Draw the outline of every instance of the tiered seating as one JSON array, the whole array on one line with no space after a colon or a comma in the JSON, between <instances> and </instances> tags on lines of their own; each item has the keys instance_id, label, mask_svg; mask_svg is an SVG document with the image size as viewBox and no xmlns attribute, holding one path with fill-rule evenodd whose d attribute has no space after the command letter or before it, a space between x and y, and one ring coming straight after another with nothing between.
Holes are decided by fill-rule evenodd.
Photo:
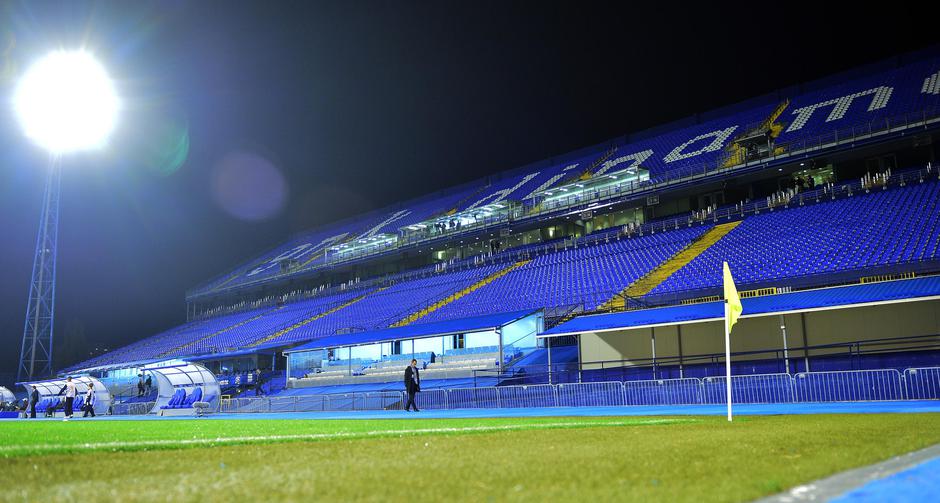
<instances>
[{"instance_id":1,"label":"tiered seating","mask_svg":"<svg viewBox=\"0 0 940 503\"><path fill-rule=\"evenodd\" d=\"M71 368L87 368L97 366L124 363L130 361L138 361L155 359L175 354L175 349L258 315L264 310L253 310L209 319L191 322L96 357ZM189 351L185 354L195 354Z\"/></svg>"},{"instance_id":2,"label":"tiered seating","mask_svg":"<svg viewBox=\"0 0 940 503\"><path fill-rule=\"evenodd\" d=\"M937 98L920 92L924 78L937 70L938 66L932 62L908 65L894 70L856 79L843 81L827 86L821 90L804 94L793 98L790 105L781 118L788 126L778 139L783 142L791 141L800 137L815 137L837 128L842 128L873 123L881 119L900 116L937 106L938 102ZM872 108L873 94L857 97L845 111L841 119L828 120L836 105L830 105L817 109L800 129L790 130L800 115L794 112L801 108L873 89L882 86L893 87L886 105L882 102L876 102Z\"/></svg>"},{"instance_id":3,"label":"tiered seating","mask_svg":"<svg viewBox=\"0 0 940 503\"><path fill-rule=\"evenodd\" d=\"M421 323L476 316L491 313L496 309L506 311L582 304L587 309L594 309L654 268L660 263L686 246L708 229L710 225L697 225L688 228L581 247L542 256L494 281L487 286L449 304L423 318Z\"/></svg>"},{"instance_id":4,"label":"tiered seating","mask_svg":"<svg viewBox=\"0 0 940 503\"><path fill-rule=\"evenodd\" d=\"M485 346L481 347L455 349L447 350L446 354L440 358L434 363L428 366L428 370L434 371L441 370L469 370L487 368L493 368L497 366L499 361L499 346ZM504 354L508 360L513 352L510 348L505 348Z\"/></svg>"},{"instance_id":5,"label":"tiered seating","mask_svg":"<svg viewBox=\"0 0 940 503\"><path fill-rule=\"evenodd\" d=\"M429 352L412 354L408 353L383 357L381 361L357 360L337 360L327 363L319 373L310 374L298 380L298 387L317 386L333 386L343 384L356 384L401 381L404 369L413 357L418 360L422 380L451 379L472 377L475 370L498 368L499 359L499 346L489 346L476 348L447 350L445 355L433 355ZM519 354L513 348L504 348L505 361L509 361Z\"/></svg>"},{"instance_id":6,"label":"tiered seating","mask_svg":"<svg viewBox=\"0 0 940 503\"><path fill-rule=\"evenodd\" d=\"M330 310L368 292L368 290L358 289L288 304L278 309L262 308L192 322L86 361L71 368L80 368L179 356L202 354L243 347L260 340L302 320ZM452 272L445 272L402 281L389 288L369 297L369 302L360 302L339 310L300 328L292 330L268 342L279 343L307 340L317 337L334 334L343 329L362 329L384 328L442 297L466 287L500 269L503 265L491 265ZM400 275L407 278L415 272Z\"/></svg>"},{"instance_id":7,"label":"tiered seating","mask_svg":"<svg viewBox=\"0 0 940 503\"><path fill-rule=\"evenodd\" d=\"M343 329L362 330L385 328L397 321L450 294L466 287L501 269L500 264L440 274L399 283L385 290L373 294L363 300L289 332L271 341L279 343L312 339L335 334Z\"/></svg>"},{"instance_id":8,"label":"tiered seating","mask_svg":"<svg viewBox=\"0 0 940 503\"><path fill-rule=\"evenodd\" d=\"M305 300L284 305L267 313L262 317L221 333L216 336L200 341L192 347L184 348L186 354L198 354L231 350L242 348L257 341L267 335L275 333L302 320L328 310L335 306L346 302L364 293L361 289L348 292Z\"/></svg>"},{"instance_id":9,"label":"tiered seating","mask_svg":"<svg viewBox=\"0 0 940 503\"><path fill-rule=\"evenodd\" d=\"M777 281L785 283L787 279L869 269L896 264L907 264L940 259L940 182L926 182L906 187L895 187L838 200L793 207L746 217L738 227L653 290L652 295L691 290L719 288L722 280L721 263L727 260L739 285L760 284Z\"/></svg>"},{"instance_id":10,"label":"tiered seating","mask_svg":"<svg viewBox=\"0 0 940 503\"><path fill-rule=\"evenodd\" d=\"M307 249L297 251L292 257L306 266L302 270L309 269L323 264L323 251L329 246L337 244L371 230L390 217L402 212L400 217L375 229L375 233L387 233L396 234L399 228L424 221L454 208L456 204L479 190L479 186L470 186L441 196L429 196L361 216L359 218L305 233L245 264L235 271L221 276L200 287L197 291L203 293L210 292L221 287L232 287L251 282L261 281L276 275L281 270L272 261L277 257L285 255L303 245L310 245ZM321 244L326 240L338 236L345 236L326 245Z\"/></svg>"}]
</instances>

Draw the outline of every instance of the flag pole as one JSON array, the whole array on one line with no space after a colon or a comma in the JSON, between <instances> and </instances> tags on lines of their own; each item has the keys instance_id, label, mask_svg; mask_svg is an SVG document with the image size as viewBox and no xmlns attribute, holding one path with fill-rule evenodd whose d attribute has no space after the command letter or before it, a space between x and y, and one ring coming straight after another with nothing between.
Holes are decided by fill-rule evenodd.
<instances>
[{"instance_id":1,"label":"flag pole","mask_svg":"<svg viewBox=\"0 0 940 503\"><path fill-rule=\"evenodd\" d=\"M725 331L725 345L726 367L726 386L727 408L727 419L730 423L732 420L732 397L731 374L730 340L730 331L729 327L730 315L730 309L728 300L726 298L724 307L725 313L724 325Z\"/></svg>"},{"instance_id":2,"label":"flag pole","mask_svg":"<svg viewBox=\"0 0 940 503\"><path fill-rule=\"evenodd\" d=\"M730 333L737 320L743 312L743 306L733 280L730 269L727 262L723 262L723 281L725 304L724 303L725 340L726 384L727 410L727 417L729 422L732 421L732 394L731 369Z\"/></svg>"}]
</instances>

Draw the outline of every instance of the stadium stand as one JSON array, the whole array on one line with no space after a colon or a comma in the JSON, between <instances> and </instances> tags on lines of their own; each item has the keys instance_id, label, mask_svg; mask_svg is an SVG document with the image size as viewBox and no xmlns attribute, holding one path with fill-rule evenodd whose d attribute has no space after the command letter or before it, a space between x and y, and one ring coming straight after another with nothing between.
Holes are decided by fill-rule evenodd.
<instances>
[{"instance_id":1,"label":"stadium stand","mask_svg":"<svg viewBox=\"0 0 940 503\"><path fill-rule=\"evenodd\" d=\"M269 392L288 396L393 390L410 358L417 358L430 388L548 383L544 368L556 373L555 382L711 377L719 370L718 356L702 353L702 361L646 363L642 357L604 369L585 368L578 339L558 339L550 356L545 343L517 348L509 341L464 347L455 340L440 351L398 348L367 359L350 352L317 356L316 369L286 376L283 353L313 340L529 310L542 310L547 329L585 314L716 301L721 285L721 263L729 261L739 288L763 295L885 278L940 274L940 194L934 137L940 123L940 96L936 91L937 59L925 60L783 92L722 112L628 137L299 234L187 293L189 322L65 369L99 372L178 360L203 362L219 375L224 394L240 395L251 384L250 371L264 369ZM900 351L894 342L873 345L864 362L820 350L819 368L838 370L846 367L936 362L940 347L912 344ZM737 373L781 372L779 361L743 356L733 362ZM164 411L191 407L202 391L196 387L162 396ZM55 408L52 397L42 407Z\"/></svg>"},{"instance_id":2,"label":"stadium stand","mask_svg":"<svg viewBox=\"0 0 940 503\"><path fill-rule=\"evenodd\" d=\"M653 295L714 289L720 285L720 263L727 259L738 273L740 285L758 285L774 281L848 271L863 271L878 266L940 260L940 183L927 182L906 187L894 187L832 201L821 201L744 217L740 225L651 290ZM306 341L340 332L387 327L502 270L506 264L493 264L402 281L389 288L370 292L353 291L289 304L270 309L254 310L191 323L80 364L87 367L130 360L150 360L208 353L248 346L260 340L274 344ZM542 255L419 319L422 324L490 313L496 304L501 311L574 305L593 311L700 238L712 227L706 223L637 237L626 237ZM319 316L337 306L345 308ZM349 300L359 298L363 300L350 305Z\"/></svg>"},{"instance_id":3,"label":"stadium stand","mask_svg":"<svg viewBox=\"0 0 940 503\"><path fill-rule=\"evenodd\" d=\"M516 218L541 215L543 209L552 206L545 196L545 190L579 180L598 178L641 167L649 172L648 180L636 182L650 186L699 175L711 170L738 164L742 159L726 162L736 140L764 124L769 128L774 151L779 154L836 141L836 131L851 136L884 124L888 128L938 111L938 95L929 91L925 80L936 71L937 64L930 60L860 78L852 79L811 92L796 94L727 116L619 145L612 149L608 146L565 162L535 171L514 172L495 182L478 181L443 196L419 199L302 235L191 292L190 296L195 297L225 288L293 275L327 265L326 253L331 246L354 243L383 236L395 240L403 230L444 215L449 217L493 203L514 202L523 206ZM572 193L568 206L587 196ZM279 265L286 262L295 264L284 272Z\"/></svg>"}]
</instances>

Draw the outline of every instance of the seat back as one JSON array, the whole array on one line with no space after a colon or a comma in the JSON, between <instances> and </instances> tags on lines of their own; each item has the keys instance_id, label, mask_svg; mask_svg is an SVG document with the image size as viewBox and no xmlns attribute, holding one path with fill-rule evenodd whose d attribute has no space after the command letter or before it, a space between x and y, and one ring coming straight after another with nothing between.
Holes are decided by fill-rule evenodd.
<instances>
[{"instance_id":1,"label":"seat back","mask_svg":"<svg viewBox=\"0 0 940 503\"><path fill-rule=\"evenodd\" d=\"M173 395L167 404L168 407L175 407L179 405L185 398L186 394L184 389L180 388L175 391Z\"/></svg>"},{"instance_id":2,"label":"seat back","mask_svg":"<svg viewBox=\"0 0 940 503\"><path fill-rule=\"evenodd\" d=\"M190 408L194 402L201 400L202 396L202 387L198 387L193 390L182 404L182 408Z\"/></svg>"}]
</instances>

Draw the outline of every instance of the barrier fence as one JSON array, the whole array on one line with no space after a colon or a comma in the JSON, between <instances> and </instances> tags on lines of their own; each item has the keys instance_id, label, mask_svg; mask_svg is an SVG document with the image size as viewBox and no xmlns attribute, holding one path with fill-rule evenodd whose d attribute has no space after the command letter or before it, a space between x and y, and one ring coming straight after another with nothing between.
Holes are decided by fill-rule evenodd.
<instances>
[{"instance_id":1,"label":"barrier fence","mask_svg":"<svg viewBox=\"0 0 940 503\"><path fill-rule=\"evenodd\" d=\"M149 413L155 405L155 402L134 402L132 403L120 403L112 405L111 415L144 415Z\"/></svg>"},{"instance_id":2,"label":"barrier fence","mask_svg":"<svg viewBox=\"0 0 940 503\"><path fill-rule=\"evenodd\" d=\"M900 372L892 369L882 370L817 372L799 373L794 376L794 386L798 400L802 402L862 401L901 400L905 398L905 388Z\"/></svg>"},{"instance_id":3,"label":"barrier fence","mask_svg":"<svg viewBox=\"0 0 940 503\"><path fill-rule=\"evenodd\" d=\"M928 368L910 368L905 370L904 379L907 385L908 398L913 400L936 399L940 399L940 367L932 367Z\"/></svg>"},{"instance_id":4,"label":"barrier fence","mask_svg":"<svg viewBox=\"0 0 940 503\"><path fill-rule=\"evenodd\" d=\"M706 377L628 381L522 385L428 390L418 394L416 400L420 409L457 409L490 408L666 405L721 404L726 402L726 377ZM734 403L780 403L940 399L940 367L906 369L903 373L893 369L746 375L732 375L732 398ZM382 410L402 410L407 399L403 391L271 397L236 398L222 401L220 412L238 413Z\"/></svg>"}]
</instances>

